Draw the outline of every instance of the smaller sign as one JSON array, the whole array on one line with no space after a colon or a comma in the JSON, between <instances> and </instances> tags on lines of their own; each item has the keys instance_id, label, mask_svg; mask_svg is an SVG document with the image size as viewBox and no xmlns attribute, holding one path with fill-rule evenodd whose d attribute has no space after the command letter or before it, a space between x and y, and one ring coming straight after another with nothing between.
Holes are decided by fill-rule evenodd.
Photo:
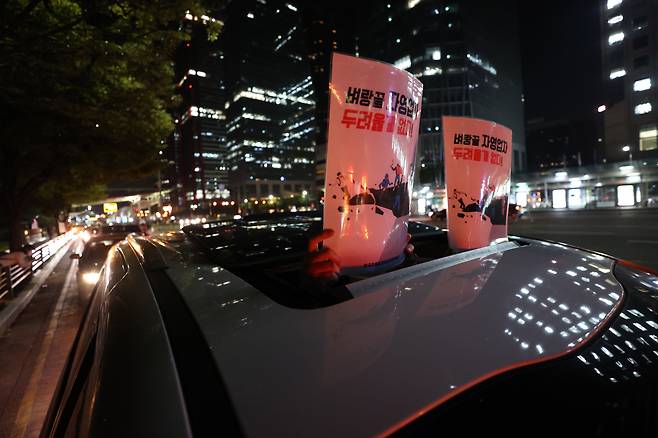
<instances>
[{"instance_id":1,"label":"smaller sign","mask_svg":"<svg viewBox=\"0 0 658 438\"><path fill-rule=\"evenodd\" d=\"M482 247L507 236L508 198L509 197L512 147L512 130L494 122L466 117L450 117L444 116L442 122L443 126L446 180L448 210L447 219L449 246L457 251Z\"/></svg>"},{"instance_id":2,"label":"smaller sign","mask_svg":"<svg viewBox=\"0 0 658 438\"><path fill-rule=\"evenodd\" d=\"M110 214L115 213L118 211L118 207L117 203L104 203L103 205L103 209L104 213Z\"/></svg>"}]
</instances>

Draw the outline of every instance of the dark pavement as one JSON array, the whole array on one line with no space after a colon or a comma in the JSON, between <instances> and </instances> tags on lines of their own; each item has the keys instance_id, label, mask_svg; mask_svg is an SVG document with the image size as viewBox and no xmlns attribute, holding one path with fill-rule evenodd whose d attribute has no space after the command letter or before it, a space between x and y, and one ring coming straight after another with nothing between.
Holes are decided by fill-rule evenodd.
<instances>
[{"instance_id":1,"label":"dark pavement","mask_svg":"<svg viewBox=\"0 0 658 438\"><path fill-rule=\"evenodd\" d=\"M64 254L58 262L56 258L51 263L57 263L53 271L25 309L4 336L0 337L0 410L0 437L15 438L38 437L53 394L79 326L82 314L79 303L76 280L77 260L71 261L68 256L70 250L80 244L77 239L71 245L67 245L61 250Z\"/></svg>"},{"instance_id":2,"label":"dark pavement","mask_svg":"<svg viewBox=\"0 0 658 438\"><path fill-rule=\"evenodd\" d=\"M545 210L531 210L524 216L509 226L509 234L557 241L604 253L638 263L654 269L658 269L658 208L652 209L617 209L595 210L567 210L563 211Z\"/></svg>"}]
</instances>

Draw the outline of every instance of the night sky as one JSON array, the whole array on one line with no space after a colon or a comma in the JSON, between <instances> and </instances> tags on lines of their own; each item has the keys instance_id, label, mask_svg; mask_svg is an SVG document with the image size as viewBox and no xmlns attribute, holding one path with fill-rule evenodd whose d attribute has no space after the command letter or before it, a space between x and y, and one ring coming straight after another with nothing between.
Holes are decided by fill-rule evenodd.
<instances>
[{"instance_id":1,"label":"night sky","mask_svg":"<svg viewBox=\"0 0 658 438\"><path fill-rule=\"evenodd\" d=\"M521 0L520 25L526 120L541 117L548 119L579 119L592 114L603 101L601 93L602 79L601 73L600 0L557 0L540 3Z\"/></svg>"}]
</instances>

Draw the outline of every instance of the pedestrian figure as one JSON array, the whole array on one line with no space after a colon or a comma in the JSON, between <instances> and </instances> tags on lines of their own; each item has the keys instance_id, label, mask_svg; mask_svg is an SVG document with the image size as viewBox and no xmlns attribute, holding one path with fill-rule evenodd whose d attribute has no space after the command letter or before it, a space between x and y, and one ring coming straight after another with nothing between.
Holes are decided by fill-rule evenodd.
<instances>
[{"instance_id":1,"label":"pedestrian figure","mask_svg":"<svg viewBox=\"0 0 658 438\"><path fill-rule=\"evenodd\" d=\"M402 183L402 168L400 164L399 163L395 164L392 161L391 168L394 172L395 170L395 177L394 186L398 187L397 186Z\"/></svg>"}]
</instances>

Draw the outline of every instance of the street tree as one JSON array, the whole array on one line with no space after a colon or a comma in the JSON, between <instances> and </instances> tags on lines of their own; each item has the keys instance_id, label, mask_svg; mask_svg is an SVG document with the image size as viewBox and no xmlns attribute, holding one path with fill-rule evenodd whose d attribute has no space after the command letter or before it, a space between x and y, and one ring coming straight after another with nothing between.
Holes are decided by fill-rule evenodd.
<instances>
[{"instance_id":1,"label":"street tree","mask_svg":"<svg viewBox=\"0 0 658 438\"><path fill-rule=\"evenodd\" d=\"M0 7L0 210L10 228L10 245L14 250L22 244L21 220L45 194L52 194L52 200L64 204L85 197L85 192L111 180L141 176L157 170L160 142L173 128L168 111L173 105L172 58L173 50L184 34L178 31L178 23L187 10L199 11L201 6L194 0L6 0Z\"/></svg>"}]
</instances>

